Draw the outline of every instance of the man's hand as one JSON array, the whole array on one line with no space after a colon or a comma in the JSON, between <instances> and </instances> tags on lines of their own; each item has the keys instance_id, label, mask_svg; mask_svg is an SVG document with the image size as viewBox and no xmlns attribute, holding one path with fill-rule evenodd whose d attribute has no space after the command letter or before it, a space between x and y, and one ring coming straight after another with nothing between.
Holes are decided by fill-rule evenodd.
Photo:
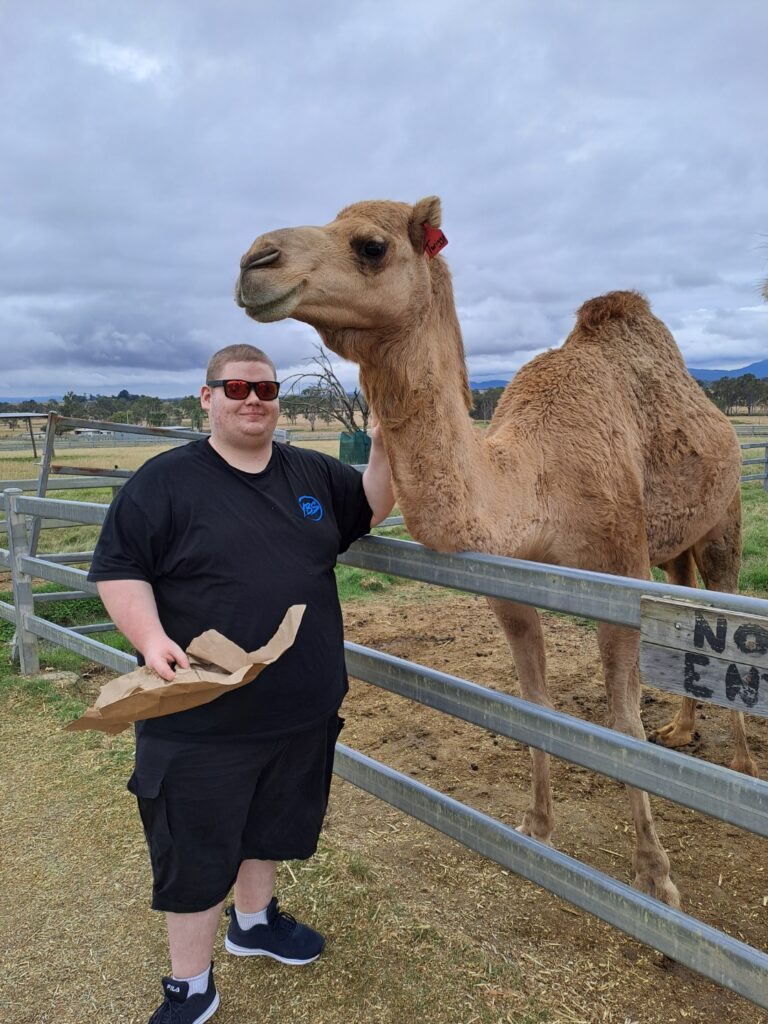
<instances>
[{"instance_id":1,"label":"man's hand","mask_svg":"<svg viewBox=\"0 0 768 1024\"><path fill-rule=\"evenodd\" d=\"M167 681L172 681L175 677L175 670L171 667L174 662L178 668L189 668L189 661L184 651L167 636L163 636L152 641L143 648L142 653L147 667L155 671L159 676Z\"/></svg>"},{"instance_id":2,"label":"man's hand","mask_svg":"<svg viewBox=\"0 0 768 1024\"><path fill-rule=\"evenodd\" d=\"M380 424L374 423L369 430L372 442L369 458L368 465L363 474L363 487L372 512L371 527L376 526L388 516L392 509L394 502L390 469L381 433Z\"/></svg>"}]
</instances>

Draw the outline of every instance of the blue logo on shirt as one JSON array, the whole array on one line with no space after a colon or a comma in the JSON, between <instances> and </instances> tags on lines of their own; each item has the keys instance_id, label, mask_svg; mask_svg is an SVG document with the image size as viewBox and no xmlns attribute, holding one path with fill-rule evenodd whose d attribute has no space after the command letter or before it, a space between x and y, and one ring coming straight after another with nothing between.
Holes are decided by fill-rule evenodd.
<instances>
[{"instance_id":1,"label":"blue logo on shirt","mask_svg":"<svg viewBox=\"0 0 768 1024\"><path fill-rule=\"evenodd\" d=\"M322 505L315 496L307 495L298 497L298 504L302 511L304 518L314 522L318 522L323 518L324 512Z\"/></svg>"}]
</instances>

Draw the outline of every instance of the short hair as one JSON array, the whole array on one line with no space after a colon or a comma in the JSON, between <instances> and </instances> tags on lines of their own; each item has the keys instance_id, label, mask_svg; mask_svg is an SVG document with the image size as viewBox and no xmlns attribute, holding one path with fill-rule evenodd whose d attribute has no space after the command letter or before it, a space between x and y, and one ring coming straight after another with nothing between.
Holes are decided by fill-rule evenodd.
<instances>
[{"instance_id":1,"label":"short hair","mask_svg":"<svg viewBox=\"0 0 768 1024\"><path fill-rule=\"evenodd\" d=\"M216 351L209 361L206 373L206 380L212 380L219 379L225 365L230 362L238 361L261 362L270 366L275 377L277 376L275 365L269 356L259 348L248 344L233 344Z\"/></svg>"}]
</instances>

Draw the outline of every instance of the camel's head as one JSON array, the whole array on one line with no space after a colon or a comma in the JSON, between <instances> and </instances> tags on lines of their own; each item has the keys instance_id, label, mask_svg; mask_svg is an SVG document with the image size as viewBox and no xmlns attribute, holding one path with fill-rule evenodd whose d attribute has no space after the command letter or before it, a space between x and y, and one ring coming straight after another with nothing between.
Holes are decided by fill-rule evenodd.
<instances>
[{"instance_id":1,"label":"camel's head","mask_svg":"<svg viewBox=\"0 0 768 1024\"><path fill-rule=\"evenodd\" d=\"M234 295L237 303L256 321L268 322L290 317L313 325L332 348L353 359L361 355L357 348L373 337L397 335L419 322L432 299L432 262L425 250L425 239L431 229L439 228L442 214L438 197L427 197L414 205L388 201L363 202L344 208L334 221L324 226L280 229L258 237L242 258Z\"/></svg>"}]
</instances>

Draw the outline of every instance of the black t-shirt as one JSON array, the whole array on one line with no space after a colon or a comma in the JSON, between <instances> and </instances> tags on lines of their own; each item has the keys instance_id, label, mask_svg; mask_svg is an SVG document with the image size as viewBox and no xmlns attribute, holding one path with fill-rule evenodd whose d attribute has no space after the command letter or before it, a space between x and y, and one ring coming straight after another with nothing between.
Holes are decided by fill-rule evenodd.
<instances>
[{"instance_id":1,"label":"black t-shirt","mask_svg":"<svg viewBox=\"0 0 768 1024\"><path fill-rule=\"evenodd\" d=\"M163 629L182 648L206 629L215 629L249 652L269 641L290 605L307 604L294 645L249 684L200 707L138 723L138 734L192 739L251 738L283 734L312 726L338 709L348 685L344 663L342 619L333 570L338 554L370 529L371 514L359 472L323 454L274 443L270 462L261 473L251 474L233 468L203 439L161 454L144 464L121 490L108 511L94 555L89 581L136 579L152 584Z\"/></svg>"}]
</instances>

